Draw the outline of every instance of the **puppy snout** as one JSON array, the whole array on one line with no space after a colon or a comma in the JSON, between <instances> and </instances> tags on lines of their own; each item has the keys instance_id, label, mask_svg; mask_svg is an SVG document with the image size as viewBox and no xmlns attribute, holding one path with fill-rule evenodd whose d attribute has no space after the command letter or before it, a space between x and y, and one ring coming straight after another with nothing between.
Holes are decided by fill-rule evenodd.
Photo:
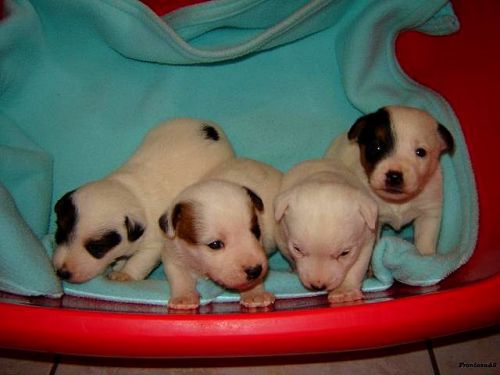
<instances>
[{"instance_id":1,"label":"puppy snout","mask_svg":"<svg viewBox=\"0 0 500 375\"><path fill-rule=\"evenodd\" d=\"M395 188L400 187L402 186L403 182L403 176L402 172L393 170L389 170L386 174L386 177L385 182L387 186Z\"/></svg>"},{"instance_id":2,"label":"puppy snout","mask_svg":"<svg viewBox=\"0 0 500 375\"><path fill-rule=\"evenodd\" d=\"M244 270L247 276L247 280L254 280L258 278L262 273L263 269L262 265L257 265L252 267L248 267Z\"/></svg>"},{"instance_id":3,"label":"puppy snout","mask_svg":"<svg viewBox=\"0 0 500 375\"><path fill-rule=\"evenodd\" d=\"M326 289L326 285L324 284L319 284L321 283L315 284L314 283L310 285L311 289L317 291L322 291Z\"/></svg>"},{"instance_id":4,"label":"puppy snout","mask_svg":"<svg viewBox=\"0 0 500 375\"><path fill-rule=\"evenodd\" d=\"M57 273L57 276L63 280L67 280L71 279L72 275L70 271L69 271L65 268L60 268L62 269L58 269L56 273Z\"/></svg>"}]
</instances>

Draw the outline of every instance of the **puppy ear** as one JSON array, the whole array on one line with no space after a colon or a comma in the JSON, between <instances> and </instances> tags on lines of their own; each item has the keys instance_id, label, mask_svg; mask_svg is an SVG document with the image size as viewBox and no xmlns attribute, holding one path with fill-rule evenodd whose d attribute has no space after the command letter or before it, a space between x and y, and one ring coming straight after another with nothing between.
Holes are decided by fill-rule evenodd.
<instances>
[{"instance_id":1,"label":"puppy ear","mask_svg":"<svg viewBox=\"0 0 500 375\"><path fill-rule=\"evenodd\" d=\"M442 152L446 152L453 153L455 145L454 138L446 127L439 123L438 124L438 132L442 141Z\"/></svg>"},{"instance_id":2,"label":"puppy ear","mask_svg":"<svg viewBox=\"0 0 500 375\"><path fill-rule=\"evenodd\" d=\"M375 112L367 114L361 117L353 124L348 132L348 140L358 140L361 134L366 127L371 124L389 124L390 120L388 111L384 106Z\"/></svg>"},{"instance_id":3,"label":"puppy ear","mask_svg":"<svg viewBox=\"0 0 500 375\"><path fill-rule=\"evenodd\" d=\"M360 193L358 198L359 206L359 210L361 215L365 221L368 227L371 231L375 231L377 225L378 215L378 207L375 201L362 193Z\"/></svg>"},{"instance_id":4,"label":"puppy ear","mask_svg":"<svg viewBox=\"0 0 500 375\"><path fill-rule=\"evenodd\" d=\"M69 238L70 235L73 230L77 220L77 210L72 197L74 190L63 195L57 202L54 209L57 217L56 221L57 227L55 238L56 243L59 244L66 242Z\"/></svg>"},{"instance_id":5,"label":"puppy ear","mask_svg":"<svg viewBox=\"0 0 500 375\"><path fill-rule=\"evenodd\" d=\"M262 199L254 192L250 189L244 186L243 186L251 200L253 205L257 211L262 212L263 212L264 208L264 205Z\"/></svg>"},{"instance_id":6,"label":"puppy ear","mask_svg":"<svg viewBox=\"0 0 500 375\"><path fill-rule=\"evenodd\" d=\"M276 197L274 201L274 212L275 220L278 222L282 219L288 207L292 192L289 190L284 190L286 191L282 192L278 195Z\"/></svg>"},{"instance_id":7,"label":"puppy ear","mask_svg":"<svg viewBox=\"0 0 500 375\"><path fill-rule=\"evenodd\" d=\"M174 207L172 211L167 231L167 236L172 239L176 236L184 240L193 244L198 244L195 217L195 210L193 202L179 202Z\"/></svg>"},{"instance_id":8,"label":"puppy ear","mask_svg":"<svg viewBox=\"0 0 500 375\"><path fill-rule=\"evenodd\" d=\"M365 115L357 119L355 123L353 124L349 130L347 135L349 140L357 140L362 131L365 127L367 123L369 115Z\"/></svg>"},{"instance_id":9,"label":"puppy ear","mask_svg":"<svg viewBox=\"0 0 500 375\"><path fill-rule=\"evenodd\" d=\"M145 230L144 225L139 222L128 217L130 216L126 216L125 219L125 224L127 231L127 237L130 242L133 242L140 238L143 234Z\"/></svg>"},{"instance_id":10,"label":"puppy ear","mask_svg":"<svg viewBox=\"0 0 500 375\"><path fill-rule=\"evenodd\" d=\"M164 212L160 217L158 221L159 226L162 231L166 234L168 234L169 226L168 221L168 212ZM175 233L174 234L175 236Z\"/></svg>"}]
</instances>

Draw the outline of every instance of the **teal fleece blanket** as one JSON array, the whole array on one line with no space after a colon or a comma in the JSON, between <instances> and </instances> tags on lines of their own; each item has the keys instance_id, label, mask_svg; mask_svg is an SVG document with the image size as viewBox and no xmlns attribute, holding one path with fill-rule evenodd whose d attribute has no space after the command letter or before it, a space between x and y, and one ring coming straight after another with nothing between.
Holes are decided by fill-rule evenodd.
<instances>
[{"instance_id":1,"label":"teal fleece blanket","mask_svg":"<svg viewBox=\"0 0 500 375\"><path fill-rule=\"evenodd\" d=\"M395 280L412 285L429 285L438 282L466 262L473 252L477 236L478 210L473 174L459 123L443 97L405 77L394 56L394 40L400 30L415 29L435 36L455 32L459 26L450 4L443 0L394 0L390 1L350 0L217 0L176 11L161 18L136 0L5 0L6 17L0 24L0 247L0 289L13 293L59 297L63 293L114 300L165 305L170 290L160 267L147 280L127 283L110 282L102 276L82 285L60 284L49 262L55 232L53 206L60 196L88 181L101 178L120 165L130 156L147 130L164 119L189 116L217 121L225 130L239 155L267 162L284 171L302 160L321 157L334 136L349 128L357 117L387 104L410 105L428 110L453 133L457 145L455 155L442 157L445 183L444 215L437 256L421 257L411 243L411 227L400 233L386 231L373 252L373 277L364 282L364 291L386 290ZM304 289L278 253L271 258L271 269L265 285L279 297L296 297L314 294ZM238 300L238 295L226 292L204 280L199 286L204 302Z\"/></svg>"}]
</instances>

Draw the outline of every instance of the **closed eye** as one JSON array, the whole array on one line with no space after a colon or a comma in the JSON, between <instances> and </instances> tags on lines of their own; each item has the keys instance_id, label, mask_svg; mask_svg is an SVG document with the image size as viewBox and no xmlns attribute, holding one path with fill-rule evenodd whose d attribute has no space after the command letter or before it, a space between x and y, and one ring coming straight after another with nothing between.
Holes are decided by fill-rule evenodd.
<instances>
[{"instance_id":1,"label":"closed eye","mask_svg":"<svg viewBox=\"0 0 500 375\"><path fill-rule=\"evenodd\" d=\"M306 255L305 254L303 250L298 246L297 245L293 245L293 249L296 254L297 255L301 257Z\"/></svg>"},{"instance_id":2,"label":"closed eye","mask_svg":"<svg viewBox=\"0 0 500 375\"><path fill-rule=\"evenodd\" d=\"M216 240L216 241L211 242L206 245L213 250L219 250L223 248L224 248L224 242L220 240Z\"/></svg>"}]
</instances>

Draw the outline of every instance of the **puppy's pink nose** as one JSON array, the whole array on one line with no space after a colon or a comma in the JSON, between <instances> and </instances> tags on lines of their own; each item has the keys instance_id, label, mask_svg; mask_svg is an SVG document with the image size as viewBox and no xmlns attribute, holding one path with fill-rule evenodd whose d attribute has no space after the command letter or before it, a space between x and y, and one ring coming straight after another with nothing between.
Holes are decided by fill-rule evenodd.
<instances>
[{"instance_id":1,"label":"puppy's pink nose","mask_svg":"<svg viewBox=\"0 0 500 375\"><path fill-rule=\"evenodd\" d=\"M258 265L253 267L249 267L245 268L245 272L249 281L257 279L261 274L263 269L261 264Z\"/></svg>"}]
</instances>

